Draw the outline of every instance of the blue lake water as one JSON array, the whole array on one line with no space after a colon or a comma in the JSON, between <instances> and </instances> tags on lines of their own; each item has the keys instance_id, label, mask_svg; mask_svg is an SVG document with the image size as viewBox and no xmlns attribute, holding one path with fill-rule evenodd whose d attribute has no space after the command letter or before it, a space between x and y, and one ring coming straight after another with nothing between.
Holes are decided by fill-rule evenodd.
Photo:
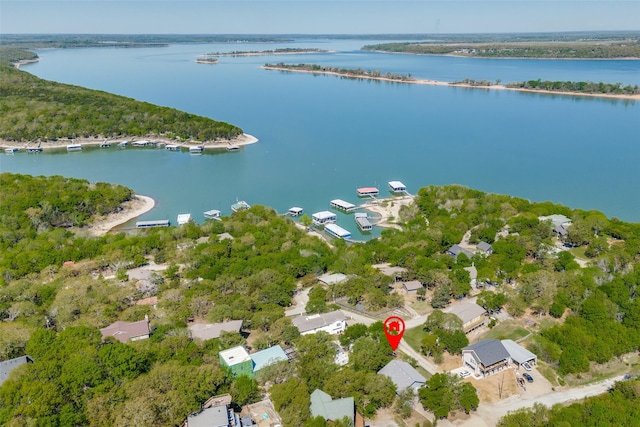
<instances>
[{"instance_id":1,"label":"blue lake water","mask_svg":"<svg viewBox=\"0 0 640 427\"><path fill-rule=\"evenodd\" d=\"M359 51L360 46L376 41L300 39L290 43L262 44L185 44L159 48L122 49L103 48L40 51L41 61L22 68L40 77L106 91L233 123L261 140L236 152L222 152L198 156L155 149L91 150L70 154L0 155L0 171L50 175L55 174L119 183L156 199L157 207L141 219L175 219L178 213L189 212L200 222L203 210L220 209L227 215L236 199L271 206L282 213L295 204L309 213L328 209L328 201L337 197L357 204L356 187L377 186L385 194L388 180L403 180L411 193L429 184L461 184L489 192L504 193L537 201L549 200L577 208L596 209L625 220L640 222L640 102L390 83L264 70L260 66L268 62L311 63L413 74L416 78L456 81L466 78L511 81L535 79L601 81L640 85L640 61L495 60L387 54ZM216 65L195 64L195 58L202 53L241 50L262 50L293 46L332 49L335 53L246 57L222 57ZM361 237L351 216L341 215L338 223Z\"/></svg>"}]
</instances>

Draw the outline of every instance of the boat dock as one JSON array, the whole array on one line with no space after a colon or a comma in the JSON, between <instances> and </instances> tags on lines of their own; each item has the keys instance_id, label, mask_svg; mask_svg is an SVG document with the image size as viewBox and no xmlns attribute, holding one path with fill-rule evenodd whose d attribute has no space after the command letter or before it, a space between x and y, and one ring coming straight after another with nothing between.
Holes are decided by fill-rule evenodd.
<instances>
[{"instance_id":1,"label":"boat dock","mask_svg":"<svg viewBox=\"0 0 640 427\"><path fill-rule=\"evenodd\" d=\"M374 197L379 195L379 189L375 187L366 187L362 188L358 188L357 191L358 197Z\"/></svg>"},{"instance_id":2,"label":"boat dock","mask_svg":"<svg viewBox=\"0 0 640 427\"><path fill-rule=\"evenodd\" d=\"M208 219L221 220L221 211L217 210L211 210L203 212L203 216Z\"/></svg>"},{"instance_id":3,"label":"boat dock","mask_svg":"<svg viewBox=\"0 0 640 427\"><path fill-rule=\"evenodd\" d=\"M5 148L5 153L8 154L13 154L19 151L19 149L15 147L8 147L10 148Z\"/></svg>"},{"instance_id":4,"label":"boat dock","mask_svg":"<svg viewBox=\"0 0 640 427\"><path fill-rule=\"evenodd\" d=\"M190 154L202 154L204 150L204 147L202 146L190 146L189 149Z\"/></svg>"},{"instance_id":5,"label":"boat dock","mask_svg":"<svg viewBox=\"0 0 640 427\"><path fill-rule=\"evenodd\" d=\"M169 227L171 221L167 220L150 220L148 221L137 221L136 224L136 228L145 228L164 227Z\"/></svg>"},{"instance_id":6,"label":"boat dock","mask_svg":"<svg viewBox=\"0 0 640 427\"><path fill-rule=\"evenodd\" d=\"M81 151L82 149L82 145L80 144L70 144L66 146L66 148L68 152L77 151Z\"/></svg>"},{"instance_id":7,"label":"boat dock","mask_svg":"<svg viewBox=\"0 0 640 427\"><path fill-rule=\"evenodd\" d=\"M234 212L238 212L244 210L246 210L250 208L250 205L245 201L237 201L237 202L231 205L231 210Z\"/></svg>"},{"instance_id":8,"label":"boat dock","mask_svg":"<svg viewBox=\"0 0 640 427\"><path fill-rule=\"evenodd\" d=\"M323 225L329 223L335 223L337 220L337 216L335 213L328 211L323 211L312 214L312 219L314 224L319 225Z\"/></svg>"},{"instance_id":9,"label":"boat dock","mask_svg":"<svg viewBox=\"0 0 640 427\"><path fill-rule=\"evenodd\" d=\"M335 199L330 201L330 206L335 209L341 210L346 212L350 212L358 208L357 207L357 206L353 204L340 199Z\"/></svg>"},{"instance_id":10,"label":"boat dock","mask_svg":"<svg viewBox=\"0 0 640 427\"><path fill-rule=\"evenodd\" d=\"M166 150L173 151L180 151L180 146L175 144L167 144L165 147Z\"/></svg>"},{"instance_id":11,"label":"boat dock","mask_svg":"<svg viewBox=\"0 0 640 427\"><path fill-rule=\"evenodd\" d=\"M185 214L179 214L177 217L177 223L180 227L180 225L184 225L191 221L191 214L187 213Z\"/></svg>"},{"instance_id":12,"label":"boat dock","mask_svg":"<svg viewBox=\"0 0 640 427\"><path fill-rule=\"evenodd\" d=\"M388 183L390 191L394 193L403 193L407 195L410 195L407 191L406 187L402 182L398 181L390 181Z\"/></svg>"},{"instance_id":13,"label":"boat dock","mask_svg":"<svg viewBox=\"0 0 640 427\"><path fill-rule=\"evenodd\" d=\"M43 151L43 148L39 147L27 147L26 150L27 153L39 153Z\"/></svg>"},{"instance_id":14,"label":"boat dock","mask_svg":"<svg viewBox=\"0 0 640 427\"><path fill-rule=\"evenodd\" d=\"M330 234L336 237L344 239L351 239L352 235L349 231L341 227L334 223L330 223L325 225L325 230Z\"/></svg>"},{"instance_id":15,"label":"boat dock","mask_svg":"<svg viewBox=\"0 0 640 427\"><path fill-rule=\"evenodd\" d=\"M292 216L298 216L302 214L303 212L303 208L299 207L292 207L288 209L287 215Z\"/></svg>"},{"instance_id":16,"label":"boat dock","mask_svg":"<svg viewBox=\"0 0 640 427\"><path fill-rule=\"evenodd\" d=\"M373 226L372 225L369 221L366 213L356 213L354 216L355 221L360 230L364 232L367 231L371 231Z\"/></svg>"}]
</instances>

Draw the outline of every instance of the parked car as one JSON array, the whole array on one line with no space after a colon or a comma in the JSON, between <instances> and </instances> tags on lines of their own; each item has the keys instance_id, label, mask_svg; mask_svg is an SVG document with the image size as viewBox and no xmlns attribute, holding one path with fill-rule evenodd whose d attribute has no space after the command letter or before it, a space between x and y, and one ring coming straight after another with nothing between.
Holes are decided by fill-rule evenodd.
<instances>
[{"instance_id":1,"label":"parked car","mask_svg":"<svg viewBox=\"0 0 640 427\"><path fill-rule=\"evenodd\" d=\"M465 370L460 372L459 371L459 375L461 378L465 378L470 375L470 372Z\"/></svg>"},{"instance_id":2,"label":"parked car","mask_svg":"<svg viewBox=\"0 0 640 427\"><path fill-rule=\"evenodd\" d=\"M530 383L532 383L534 381L532 376L527 373L523 373L523 377Z\"/></svg>"},{"instance_id":3,"label":"parked car","mask_svg":"<svg viewBox=\"0 0 640 427\"><path fill-rule=\"evenodd\" d=\"M522 365L525 370L527 371L531 371L532 369L530 365L526 362L525 361Z\"/></svg>"}]
</instances>

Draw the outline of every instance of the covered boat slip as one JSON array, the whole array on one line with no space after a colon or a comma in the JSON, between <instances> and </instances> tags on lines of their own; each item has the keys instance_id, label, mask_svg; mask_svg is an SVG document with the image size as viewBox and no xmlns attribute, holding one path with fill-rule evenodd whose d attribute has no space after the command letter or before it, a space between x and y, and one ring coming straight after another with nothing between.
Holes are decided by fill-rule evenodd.
<instances>
[{"instance_id":1,"label":"covered boat slip","mask_svg":"<svg viewBox=\"0 0 640 427\"><path fill-rule=\"evenodd\" d=\"M335 213L328 211L323 211L312 214L312 219L314 224L321 225L329 223L332 223L337 221L337 216Z\"/></svg>"},{"instance_id":2,"label":"covered boat slip","mask_svg":"<svg viewBox=\"0 0 640 427\"><path fill-rule=\"evenodd\" d=\"M169 220L150 220L148 221L140 221L136 222L136 228L144 228L163 227L167 227L171 224Z\"/></svg>"},{"instance_id":3,"label":"covered boat slip","mask_svg":"<svg viewBox=\"0 0 640 427\"><path fill-rule=\"evenodd\" d=\"M184 225L191 221L191 214L187 213L185 214L179 214L177 217L177 224L180 225Z\"/></svg>"},{"instance_id":4,"label":"covered boat slip","mask_svg":"<svg viewBox=\"0 0 640 427\"><path fill-rule=\"evenodd\" d=\"M373 227L372 226L372 225L369 221L366 213L356 213L354 217L356 223L360 230L364 232L365 231L371 231Z\"/></svg>"},{"instance_id":5,"label":"covered boat slip","mask_svg":"<svg viewBox=\"0 0 640 427\"><path fill-rule=\"evenodd\" d=\"M222 220L221 219L221 211L217 210L213 209L215 210L210 210L203 212L203 216L208 219Z\"/></svg>"},{"instance_id":6,"label":"covered boat slip","mask_svg":"<svg viewBox=\"0 0 640 427\"><path fill-rule=\"evenodd\" d=\"M358 208L357 207L357 206L353 204L340 199L335 199L330 201L330 206L335 209L341 210L346 212L350 212Z\"/></svg>"},{"instance_id":7,"label":"covered boat slip","mask_svg":"<svg viewBox=\"0 0 640 427\"><path fill-rule=\"evenodd\" d=\"M298 216L302 214L304 210L300 207L292 207L288 210L287 215L292 216Z\"/></svg>"},{"instance_id":8,"label":"covered boat slip","mask_svg":"<svg viewBox=\"0 0 640 427\"><path fill-rule=\"evenodd\" d=\"M350 232L334 223L330 223L325 225L325 230L330 234L336 237L338 237L344 239L351 239L352 236Z\"/></svg>"},{"instance_id":9,"label":"covered boat slip","mask_svg":"<svg viewBox=\"0 0 640 427\"><path fill-rule=\"evenodd\" d=\"M390 181L388 184L391 191L394 192L406 192L406 187L402 182L398 181Z\"/></svg>"},{"instance_id":10,"label":"covered boat slip","mask_svg":"<svg viewBox=\"0 0 640 427\"><path fill-rule=\"evenodd\" d=\"M359 188L357 189L357 193L359 197L374 197L379 195L379 189L375 187L362 187L364 188Z\"/></svg>"}]
</instances>

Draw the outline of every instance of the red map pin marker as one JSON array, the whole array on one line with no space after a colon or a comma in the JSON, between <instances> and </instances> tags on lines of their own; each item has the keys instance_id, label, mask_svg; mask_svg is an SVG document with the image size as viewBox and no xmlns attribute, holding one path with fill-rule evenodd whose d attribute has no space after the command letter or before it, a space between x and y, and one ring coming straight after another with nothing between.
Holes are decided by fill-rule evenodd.
<instances>
[{"instance_id":1,"label":"red map pin marker","mask_svg":"<svg viewBox=\"0 0 640 427\"><path fill-rule=\"evenodd\" d=\"M402 318L395 316L391 316L385 320L383 325L385 334L389 343L394 351L396 350L400 342L405 331L405 324Z\"/></svg>"}]
</instances>

